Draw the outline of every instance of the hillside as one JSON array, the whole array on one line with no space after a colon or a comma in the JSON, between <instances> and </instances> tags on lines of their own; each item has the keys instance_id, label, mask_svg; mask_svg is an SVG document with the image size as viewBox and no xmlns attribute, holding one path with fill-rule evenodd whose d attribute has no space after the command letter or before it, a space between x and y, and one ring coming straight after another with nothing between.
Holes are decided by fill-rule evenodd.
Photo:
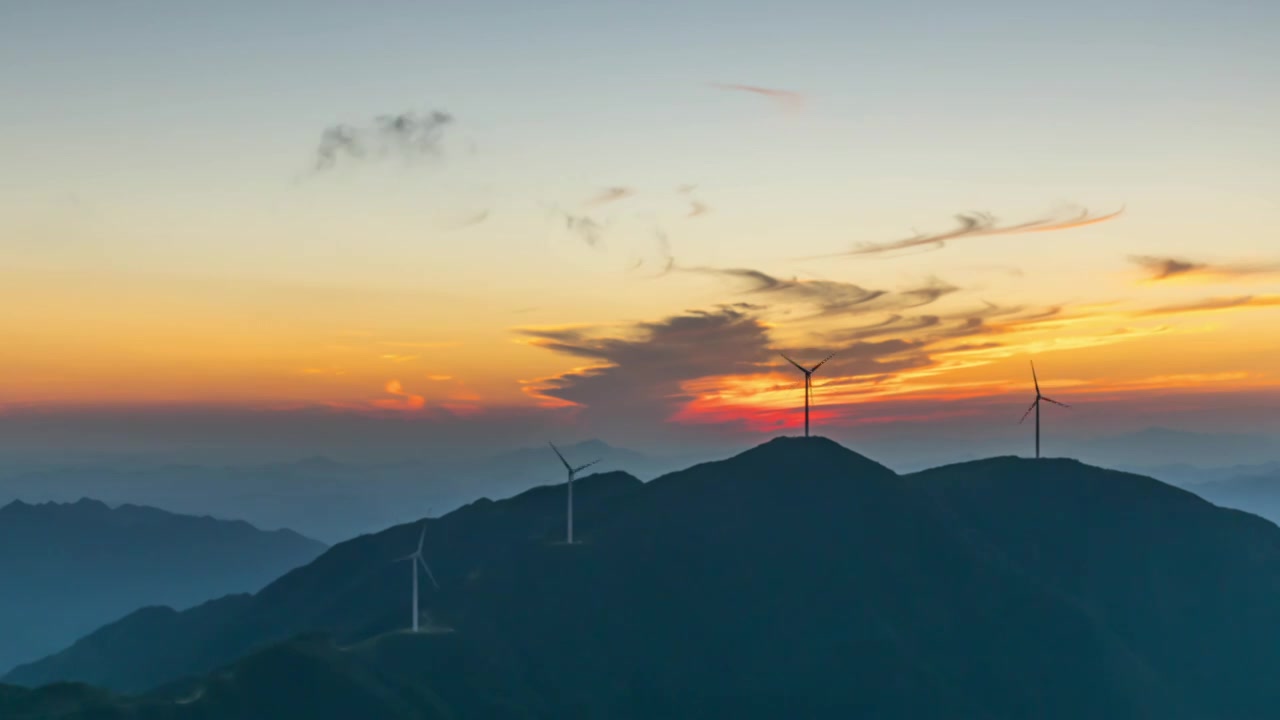
<instances>
[{"instance_id":1,"label":"hillside","mask_svg":"<svg viewBox=\"0 0 1280 720\"><path fill-rule=\"evenodd\" d=\"M664 717L1253 718L1275 716L1280 700L1267 671L1279 661L1280 528L1244 513L1219 508L1158 481L1067 461L994 458L902 476L825 439L782 438L723 461L706 463L643 484L619 472L586 478L578 488L581 546L562 545L564 486L542 487L500 502L479 501L427 524L426 553L443 589L424 595L428 626L449 631L410 638L419 652L458 653L449 668L467 667L470 684L450 681L449 714L398 703L443 692L444 668L376 691L367 718L395 705L385 717L495 717L485 698L504 697L529 717L638 719ZM184 613L146 611L100 630L66 651L13 672L5 681L35 685L69 678L148 695L115 703L166 703L178 693L207 693L261 652L277 653L276 671L311 673L315 663L294 659L298 634L324 631L341 646L380 647L408 624L408 572L390 561L411 549L420 526L414 523L343 543L252 596L231 597ZM362 688L383 660L335 649L322 666ZM287 701L290 682L272 682L235 712L210 710L200 718L249 717Z\"/></svg>"},{"instance_id":2,"label":"hillside","mask_svg":"<svg viewBox=\"0 0 1280 720\"><path fill-rule=\"evenodd\" d=\"M325 636L304 636L254 653L199 680L175 684L145 697L123 697L78 684L57 684L34 690L0 685L0 716L8 720L115 718L122 720L197 720L208 718L243 720L278 720L282 718L306 718L310 720L410 720L424 718L474 718L486 720L517 720L553 717L538 697L486 657L478 656L452 633L415 635L403 632L387 634L351 647L338 647Z\"/></svg>"},{"instance_id":3,"label":"hillside","mask_svg":"<svg viewBox=\"0 0 1280 720\"><path fill-rule=\"evenodd\" d=\"M324 546L290 531L263 532L245 523L174 514L150 508L126 505L113 509L98 501L83 500L71 504L13 502L0 509L0 662L0 669L36 659L66 646L96 628L146 605L169 605L182 608L229 593L255 591L285 571L311 561L324 550Z\"/></svg>"}]
</instances>

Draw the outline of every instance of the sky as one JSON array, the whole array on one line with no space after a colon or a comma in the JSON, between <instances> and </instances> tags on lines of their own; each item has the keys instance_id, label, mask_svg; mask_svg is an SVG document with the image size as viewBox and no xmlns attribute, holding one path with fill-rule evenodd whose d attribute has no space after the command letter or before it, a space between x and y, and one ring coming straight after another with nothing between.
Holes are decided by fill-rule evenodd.
<instances>
[{"instance_id":1,"label":"sky","mask_svg":"<svg viewBox=\"0 0 1280 720\"><path fill-rule=\"evenodd\" d=\"M1256 2L683 2L208 2L0 2L0 348L0 444L101 447L208 442L475 444L595 437L647 447L754 440L800 428L801 377L778 353L810 365L835 352L815 377L815 424L834 437L919 442L980 435L1029 447L1017 421L1034 395L1028 364L1034 358L1046 394L1073 407L1046 409L1062 433L1106 433L1160 424L1201 432L1280 432L1280 236L1280 46L1280 6Z\"/></svg>"}]
</instances>

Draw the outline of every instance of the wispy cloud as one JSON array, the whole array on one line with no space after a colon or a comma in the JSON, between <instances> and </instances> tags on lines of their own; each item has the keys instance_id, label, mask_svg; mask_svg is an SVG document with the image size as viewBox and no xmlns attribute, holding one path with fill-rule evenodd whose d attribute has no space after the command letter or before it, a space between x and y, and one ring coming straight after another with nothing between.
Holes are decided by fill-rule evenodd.
<instances>
[{"instance_id":1,"label":"wispy cloud","mask_svg":"<svg viewBox=\"0 0 1280 720\"><path fill-rule=\"evenodd\" d=\"M951 230L935 233L919 234L899 240L879 243L863 243L846 252L836 255L871 255L928 246L933 249L941 249L949 241L977 237L1066 230L1106 222L1123 214L1123 208L1110 214L1095 215L1082 208L1067 215L1049 216L1013 224L1001 224L994 216L987 213L972 213L956 215L958 225Z\"/></svg>"},{"instance_id":2,"label":"wispy cloud","mask_svg":"<svg viewBox=\"0 0 1280 720\"><path fill-rule=\"evenodd\" d=\"M1129 260L1147 271L1147 281L1151 282L1192 277L1203 279L1227 279L1259 275L1280 274L1280 263L1264 263L1260 262L1216 264L1173 257L1143 255L1130 256Z\"/></svg>"},{"instance_id":3,"label":"wispy cloud","mask_svg":"<svg viewBox=\"0 0 1280 720\"><path fill-rule=\"evenodd\" d=\"M1179 315L1183 314L1222 311L1237 309L1260 307L1280 306L1280 295L1242 295L1231 297L1211 297L1187 303L1174 304L1161 306L1141 311L1135 314L1143 316Z\"/></svg>"},{"instance_id":4,"label":"wispy cloud","mask_svg":"<svg viewBox=\"0 0 1280 720\"><path fill-rule=\"evenodd\" d=\"M681 268L686 272L715 276L737 282L746 294L766 296L781 302L811 305L821 315L832 315L902 310L930 304L959 289L937 279L931 279L918 286L896 291L866 288L848 281L784 279L757 270L742 268L701 268Z\"/></svg>"},{"instance_id":5,"label":"wispy cloud","mask_svg":"<svg viewBox=\"0 0 1280 720\"><path fill-rule=\"evenodd\" d=\"M605 189L585 202L585 207L595 207L618 201L636 194L632 188L621 186L613 186Z\"/></svg>"},{"instance_id":6,"label":"wispy cloud","mask_svg":"<svg viewBox=\"0 0 1280 720\"><path fill-rule=\"evenodd\" d=\"M423 114L408 112L392 115L379 115L364 125L337 124L324 129L316 151L314 166L317 171L332 169L342 162L381 160L389 158L408 160L439 157L445 128L454 122L453 116L443 110Z\"/></svg>"},{"instance_id":7,"label":"wispy cloud","mask_svg":"<svg viewBox=\"0 0 1280 720\"><path fill-rule=\"evenodd\" d=\"M576 216L565 213L565 228L580 238L590 247L597 247L603 236L604 226L589 216Z\"/></svg>"},{"instance_id":8,"label":"wispy cloud","mask_svg":"<svg viewBox=\"0 0 1280 720\"><path fill-rule=\"evenodd\" d=\"M782 109L792 112L796 112L802 110L805 104L805 99L803 95L794 91L739 84L711 83L710 86L723 90L754 94L768 98L776 102Z\"/></svg>"}]
</instances>

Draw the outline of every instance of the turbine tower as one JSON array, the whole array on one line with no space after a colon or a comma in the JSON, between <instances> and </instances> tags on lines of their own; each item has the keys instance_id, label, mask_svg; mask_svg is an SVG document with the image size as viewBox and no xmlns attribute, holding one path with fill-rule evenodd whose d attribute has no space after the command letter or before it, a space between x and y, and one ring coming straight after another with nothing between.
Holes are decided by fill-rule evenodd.
<instances>
[{"instance_id":1,"label":"turbine tower","mask_svg":"<svg viewBox=\"0 0 1280 720\"><path fill-rule=\"evenodd\" d=\"M433 586L438 590L439 586L424 558L422 552L425 538L426 526L424 522L417 547L414 553L398 559L398 561L411 561L412 571L412 631L416 633L419 629L419 619L420 615L419 604L419 590L418 569L419 563L425 571Z\"/></svg>"},{"instance_id":2,"label":"turbine tower","mask_svg":"<svg viewBox=\"0 0 1280 720\"><path fill-rule=\"evenodd\" d=\"M809 437L810 421L810 408L812 392L812 374L836 354L832 353L811 368L807 368L801 365L784 354L780 355L804 374L805 403L804 410L805 437Z\"/></svg>"},{"instance_id":3,"label":"turbine tower","mask_svg":"<svg viewBox=\"0 0 1280 720\"><path fill-rule=\"evenodd\" d=\"M1020 425L1034 409L1035 413L1035 458L1040 459L1040 407L1041 401L1046 401L1053 404L1069 408L1070 406L1047 397L1041 393L1036 374L1033 360L1031 366L1036 395L1034 401L1024 414L1019 422Z\"/></svg>"},{"instance_id":4,"label":"turbine tower","mask_svg":"<svg viewBox=\"0 0 1280 720\"><path fill-rule=\"evenodd\" d=\"M566 469L568 474L567 491L567 544L574 544L573 527L573 483L577 473L601 461L598 459L575 468L570 465L553 443L549 444Z\"/></svg>"}]
</instances>

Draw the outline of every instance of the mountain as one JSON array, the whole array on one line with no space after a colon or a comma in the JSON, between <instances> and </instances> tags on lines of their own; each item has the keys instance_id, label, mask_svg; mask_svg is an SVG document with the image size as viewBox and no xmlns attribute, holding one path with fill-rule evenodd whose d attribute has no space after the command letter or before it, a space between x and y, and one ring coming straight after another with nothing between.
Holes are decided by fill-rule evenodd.
<instances>
[{"instance_id":1,"label":"mountain","mask_svg":"<svg viewBox=\"0 0 1280 720\"><path fill-rule=\"evenodd\" d=\"M519 720L551 717L550 711L533 692L500 671L491 658L475 655L473 649L450 634L415 634L405 632L383 635L350 647L338 647L323 635L304 636L258 651L196 683L178 683L145 697L123 697L80 684L62 683L34 690L0 684L0 716L8 720L47 720L51 718L111 718L141 720L195 720L199 718L224 718L238 720L277 720L281 718L306 718L310 720L406 720L422 718L482 718L488 720Z\"/></svg>"},{"instance_id":2,"label":"mountain","mask_svg":"<svg viewBox=\"0 0 1280 720\"><path fill-rule=\"evenodd\" d=\"M1150 673L1167 680L1201 717L1261 717L1275 715L1280 705L1280 688L1260 681L1260 671L1280 658L1276 643L1280 628L1280 527L1253 515L1214 506L1193 494L1145 477L1095 468L1070 460L1029 461L1010 457L939 468L905 478L933 497L977 548L1035 577L1044 586L1085 609L1111 634L1140 656Z\"/></svg>"},{"instance_id":3,"label":"mountain","mask_svg":"<svg viewBox=\"0 0 1280 720\"><path fill-rule=\"evenodd\" d=\"M723 461L699 465L643 483L621 472L590 476L575 488L580 545L563 545L564 485L536 488L504 501L481 500L426 523L426 554L442 588L424 595L428 633L407 636L409 571L393 560L413 548L422 524L402 525L340 544L251 596L233 596L182 612L148 609L100 629L63 652L11 672L4 681L30 686L73 679L139 695L71 704L89 717L92 702L140 717L271 718L306 686L359 717L651 718L670 717L1260 718L1280 713L1280 694L1268 672L1280 662L1280 528L1258 518L1223 508L1149 478L1063 460L987 459L903 476L823 438L781 438Z\"/></svg>"},{"instance_id":4,"label":"mountain","mask_svg":"<svg viewBox=\"0 0 1280 720\"><path fill-rule=\"evenodd\" d=\"M0 464L0 497L17 497L30 501L71 501L88 494L112 504L137 503L182 513L244 519L261 528L292 528L308 536L334 543L420 517L430 507L444 513L481 496L506 497L537 485L564 481L563 471L549 448L544 445L482 457L370 462L311 457L295 461L237 465L150 462L134 458L105 459L95 458L69 464ZM611 446L597 439L560 447L569 458L601 459L600 469L623 469L646 480L682 465L678 462Z\"/></svg>"},{"instance_id":5,"label":"mountain","mask_svg":"<svg viewBox=\"0 0 1280 720\"><path fill-rule=\"evenodd\" d=\"M326 546L289 531L263 532L246 523L175 514L127 504L113 509L98 501L84 499L71 504L28 504L16 501L0 508L0 662L0 669L36 659L62 648L97 627L145 605L161 604L186 607L230 592L255 591L282 573L316 558Z\"/></svg>"},{"instance_id":6,"label":"mountain","mask_svg":"<svg viewBox=\"0 0 1280 720\"><path fill-rule=\"evenodd\" d=\"M1280 463L1269 463L1245 468L1236 468L1229 472L1224 472L1225 477L1197 484L1189 489L1213 503L1221 506L1240 509L1256 514L1280 524Z\"/></svg>"}]
</instances>

